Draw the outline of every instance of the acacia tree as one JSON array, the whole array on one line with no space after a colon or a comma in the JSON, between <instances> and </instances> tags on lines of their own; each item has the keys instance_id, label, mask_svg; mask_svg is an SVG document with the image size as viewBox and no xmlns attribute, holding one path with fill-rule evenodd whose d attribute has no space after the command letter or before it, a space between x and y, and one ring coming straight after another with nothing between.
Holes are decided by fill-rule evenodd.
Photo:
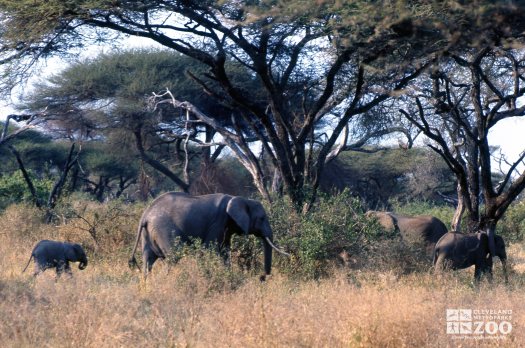
<instances>
[{"instance_id":1,"label":"acacia tree","mask_svg":"<svg viewBox=\"0 0 525 348\"><path fill-rule=\"evenodd\" d=\"M333 158L345 145L334 148L337 140L353 117L367 112L403 88L429 64L429 52L441 52L481 37L492 43L522 30L521 8L504 2L479 1L470 6L454 1L348 1L344 2L264 1L149 1L145 2L77 0L73 1L12 1L0 2L3 29L3 60L20 62L23 57L33 58L53 52L70 50L91 35L97 39L105 39L110 31L149 39L192 58L208 67L208 73L193 76L209 94L240 111L234 126L227 130L231 135L235 145L249 161L256 185L266 194L260 166L254 161L257 157L246 144L246 135L240 126L243 122L258 139L282 179L284 192L299 205L304 199L304 186L310 184L315 194L327 158ZM252 97L250 90L246 90L232 79L227 67L233 62L242 65L256 78L265 94L265 105ZM327 138L321 142L318 132L321 124L330 125ZM15 69L10 76L18 76Z\"/></svg>"},{"instance_id":2,"label":"acacia tree","mask_svg":"<svg viewBox=\"0 0 525 348\"><path fill-rule=\"evenodd\" d=\"M216 132L210 127L192 122L189 128L185 115L171 109L153 113L147 108L147 96L160 85L177 90L180 95L190 100L211 115L219 123L229 123L231 111L205 95L200 87L185 74L185 70L191 67L195 72L202 68L195 61L176 53L164 50L150 50L142 49L100 55L95 58L79 61L54 75L35 84L33 91L26 96L19 107L30 112L45 108L44 127L55 136L86 141L103 139L107 142L112 142L117 146L125 146L114 142L123 142L126 134L130 134L141 159L155 169L170 179L184 191L188 191L190 185L189 174L190 168L186 165L182 174L172 168L173 157L177 159L185 157L187 163L191 155L198 155L204 166L210 165L217 159L223 147L218 145L212 152L209 146L201 146L188 151L186 141L200 145L204 142L210 142ZM104 183L93 183L99 193ZM103 175L100 179L108 180L109 176ZM183 144L187 152L183 154Z\"/></svg>"},{"instance_id":3,"label":"acacia tree","mask_svg":"<svg viewBox=\"0 0 525 348\"><path fill-rule=\"evenodd\" d=\"M310 4L300 9L306 11L300 14L284 11L285 7L268 7L264 2L251 9L248 2L220 1L189 2L183 1L122 2L90 2L87 9L84 1L73 1L66 4L45 5L41 2L32 3L31 7L21 6L14 2L4 2L5 24L28 23L29 19L36 20L35 29L40 35L37 39L22 37L23 52L44 51L77 43L74 36L83 34L80 27L103 28L127 34L148 38L197 60L208 67L209 72L193 76L207 92L225 104L232 105L239 113L234 126L227 130L236 137L236 146L241 147L249 159L256 184L264 194L263 172L255 161L257 157L246 144L247 134L243 132L241 123L250 127L252 132L262 143L267 155L281 176L285 193L298 203L302 202L305 179L310 180L315 189L327 156L351 117L367 111L388 97L388 90L400 89L421 70L422 66L411 69L388 70L389 78L385 85L366 65L372 64L390 50L404 42L404 54L410 51L409 38L390 31L386 22L384 31L374 37L366 50L360 46L371 39L362 34L373 33L374 23L368 24L369 17L364 14L373 7L359 9L359 27L355 30L359 37L354 41L347 41L354 33L347 31L339 35L339 18L330 11L324 12ZM234 61L255 75L266 97L264 105L233 79L228 67ZM315 129L328 115L335 121L328 139L320 145ZM45 19L35 18L38 10L49 11ZM324 60L311 63L312 59L321 56ZM260 10L268 10L267 15L260 15ZM277 13L283 9L283 16Z\"/></svg>"},{"instance_id":4,"label":"acacia tree","mask_svg":"<svg viewBox=\"0 0 525 348\"><path fill-rule=\"evenodd\" d=\"M442 156L456 177L457 182L458 204L452 224L453 230L460 230L460 222L462 214L466 210L468 231L487 231L491 242L491 252L494 256L494 234L496 225L512 202L525 189L525 172L524 167L525 149L513 163L509 163L502 179L494 176L492 154L490 143L490 130L500 122L509 118L525 116L525 106L518 102L525 93L525 54L522 49L483 48L460 55L454 54L437 62L419 85L414 88L411 101L404 99L408 103L412 103L413 108L402 109L401 112L431 140L430 147Z\"/></svg>"}]
</instances>

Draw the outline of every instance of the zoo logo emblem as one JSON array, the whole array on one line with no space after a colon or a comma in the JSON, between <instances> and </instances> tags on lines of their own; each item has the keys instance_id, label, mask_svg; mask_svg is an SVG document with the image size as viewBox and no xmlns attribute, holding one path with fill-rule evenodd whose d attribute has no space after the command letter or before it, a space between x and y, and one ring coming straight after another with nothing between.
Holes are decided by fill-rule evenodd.
<instances>
[{"instance_id":1,"label":"zoo logo emblem","mask_svg":"<svg viewBox=\"0 0 525 348\"><path fill-rule=\"evenodd\" d=\"M472 310L468 309L446 309L447 330L447 334L472 334Z\"/></svg>"},{"instance_id":2,"label":"zoo logo emblem","mask_svg":"<svg viewBox=\"0 0 525 348\"><path fill-rule=\"evenodd\" d=\"M450 335L459 335L458 338L505 338L512 330L512 310L498 310L446 309L446 333ZM463 336L465 335L478 335L476 336ZM485 336L486 333L490 336Z\"/></svg>"}]
</instances>

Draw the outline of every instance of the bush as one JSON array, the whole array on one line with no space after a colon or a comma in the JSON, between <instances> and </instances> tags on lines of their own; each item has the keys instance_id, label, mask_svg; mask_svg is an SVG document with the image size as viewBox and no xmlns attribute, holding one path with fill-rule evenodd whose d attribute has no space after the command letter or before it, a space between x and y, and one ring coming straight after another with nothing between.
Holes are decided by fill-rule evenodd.
<instances>
[{"instance_id":1,"label":"bush","mask_svg":"<svg viewBox=\"0 0 525 348\"><path fill-rule=\"evenodd\" d=\"M512 204L506 212L503 219L498 223L497 228L497 233L503 236L506 242L520 242L524 240L525 222L525 202L522 201Z\"/></svg>"},{"instance_id":2,"label":"bush","mask_svg":"<svg viewBox=\"0 0 525 348\"><path fill-rule=\"evenodd\" d=\"M9 205L15 203L29 202L33 201L33 197L32 197L25 180L21 171L17 171L9 175L0 176L0 209L4 209ZM29 170L29 174L35 188L36 194L39 200L44 201L46 200L53 186L53 181L49 179L39 179Z\"/></svg>"},{"instance_id":3,"label":"bush","mask_svg":"<svg viewBox=\"0 0 525 348\"><path fill-rule=\"evenodd\" d=\"M276 241L293 255L290 259L276 257L276 263L283 272L303 278L318 278L328 273L333 263L342 252L352 254L361 253L378 240L390 237L389 233L380 228L376 221L368 219L364 216L364 209L359 200L352 196L347 190L340 194L332 196L326 195L321 196L316 204L309 213L303 216L295 211L290 203L285 199L278 200L269 210L270 218Z\"/></svg>"},{"instance_id":4,"label":"bush","mask_svg":"<svg viewBox=\"0 0 525 348\"><path fill-rule=\"evenodd\" d=\"M196 240L193 244L174 247L174 251L173 256L168 260L172 264L177 264L178 274L178 286L181 288L189 288L206 296L217 292L234 290L240 287L246 279L242 273L231 267L226 267L224 261L220 255L218 255L215 248L206 248L200 241Z\"/></svg>"},{"instance_id":5,"label":"bush","mask_svg":"<svg viewBox=\"0 0 525 348\"><path fill-rule=\"evenodd\" d=\"M89 251L96 254L115 255L130 252L136 237L137 228L140 217L145 207L143 203L131 204L127 204L120 200L116 200L106 203L101 203L89 200L64 199L60 203L55 212L59 222L58 228L61 239L68 240L74 240L82 244Z\"/></svg>"}]
</instances>

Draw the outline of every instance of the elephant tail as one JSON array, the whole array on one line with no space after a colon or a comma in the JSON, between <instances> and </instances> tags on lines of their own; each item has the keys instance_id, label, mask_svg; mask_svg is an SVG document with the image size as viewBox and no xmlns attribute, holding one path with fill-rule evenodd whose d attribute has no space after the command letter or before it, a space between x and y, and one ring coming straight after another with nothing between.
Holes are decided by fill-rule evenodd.
<instances>
[{"instance_id":1,"label":"elephant tail","mask_svg":"<svg viewBox=\"0 0 525 348\"><path fill-rule=\"evenodd\" d=\"M435 266L437 262L439 252L437 247L436 249L435 247L433 255L433 265Z\"/></svg>"},{"instance_id":2,"label":"elephant tail","mask_svg":"<svg viewBox=\"0 0 525 348\"><path fill-rule=\"evenodd\" d=\"M140 271L140 268L138 266L136 258L135 259L135 254L138 244L139 243L142 231L145 227L146 224L142 221L141 221L138 228L136 242L135 242L131 257L130 258L128 262L129 267L132 268L137 267Z\"/></svg>"},{"instance_id":3,"label":"elephant tail","mask_svg":"<svg viewBox=\"0 0 525 348\"><path fill-rule=\"evenodd\" d=\"M28 261L28 262L22 272L23 273L25 272L34 256L32 253Z\"/></svg>"}]
</instances>

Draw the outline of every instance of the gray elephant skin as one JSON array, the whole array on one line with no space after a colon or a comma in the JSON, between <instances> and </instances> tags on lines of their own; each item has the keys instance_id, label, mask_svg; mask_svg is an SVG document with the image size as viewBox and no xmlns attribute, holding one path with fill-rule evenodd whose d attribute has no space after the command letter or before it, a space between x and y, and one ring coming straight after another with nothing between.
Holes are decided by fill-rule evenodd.
<instances>
[{"instance_id":1,"label":"gray elephant skin","mask_svg":"<svg viewBox=\"0 0 525 348\"><path fill-rule=\"evenodd\" d=\"M79 262L79 269L82 270L86 268L88 262L84 249L79 245L80 244L48 240L42 240L35 245L28 262L23 271L24 273L34 257L35 265L35 270L33 275L35 276L50 268L55 268L58 277L63 271L71 275L70 262Z\"/></svg>"},{"instance_id":2,"label":"gray elephant skin","mask_svg":"<svg viewBox=\"0 0 525 348\"><path fill-rule=\"evenodd\" d=\"M261 203L251 199L223 194L214 194L195 196L179 192L168 192L155 199L142 215L138 228L137 237L129 263L130 268L138 265L134 256L140 239L142 243L143 270L146 277L153 265L158 258L164 259L170 254L175 242L190 243L195 240L199 240L206 246L215 245L227 260L229 253L232 235L254 235L262 239L264 248L264 268L265 274L261 276L261 281L271 274L272 248L282 253L273 243L273 235L267 215Z\"/></svg>"},{"instance_id":3,"label":"gray elephant skin","mask_svg":"<svg viewBox=\"0 0 525 348\"><path fill-rule=\"evenodd\" d=\"M436 217L423 215L419 216L409 216L396 214L391 212L377 211L367 211L366 216L371 217L375 217L384 229L389 230L395 230L399 232L403 241L413 245L416 244L423 245L427 254L430 258L434 250L434 246L441 237L448 232L446 225Z\"/></svg>"},{"instance_id":4,"label":"gray elephant skin","mask_svg":"<svg viewBox=\"0 0 525 348\"><path fill-rule=\"evenodd\" d=\"M457 232L447 232L438 242L435 247L433 263L435 267L435 271L439 273L444 269L450 269L454 270L467 268L475 265L475 271L474 280L478 283L482 274L487 273L491 280L492 272L492 259L489 252L489 243L487 234L482 232L476 233L465 234ZM506 268L506 262L507 258L504 239L501 236L495 235L496 254L500 259L502 263L505 280L506 283L508 279Z\"/></svg>"}]
</instances>

